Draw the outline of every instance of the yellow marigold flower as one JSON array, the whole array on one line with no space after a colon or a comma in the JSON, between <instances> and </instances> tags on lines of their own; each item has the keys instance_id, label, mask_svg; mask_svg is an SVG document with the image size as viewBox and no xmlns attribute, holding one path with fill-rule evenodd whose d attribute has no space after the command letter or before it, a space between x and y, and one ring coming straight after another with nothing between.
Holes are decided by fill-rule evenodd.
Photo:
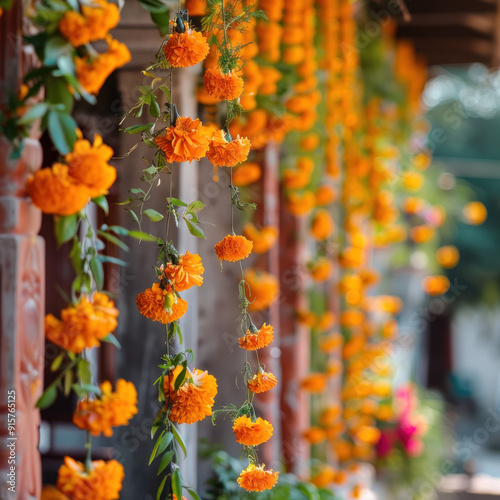
<instances>
[{"instance_id":1,"label":"yellow marigold flower","mask_svg":"<svg viewBox=\"0 0 500 500\"><path fill-rule=\"evenodd\" d=\"M45 334L50 341L63 348L77 354L86 348L91 348L100 345L100 341L115 329L117 325L118 310L114 307L114 303L104 294L96 292L91 302L86 296L82 297L76 306L71 306L61 311L61 321L49 313L45 319Z\"/></svg>"},{"instance_id":2,"label":"yellow marigold flower","mask_svg":"<svg viewBox=\"0 0 500 500\"><path fill-rule=\"evenodd\" d=\"M204 271L203 264L201 258L198 254L192 254L188 251L183 255L179 256L178 264L168 263L164 271L165 275L177 292L183 291L188 289L195 285L199 287L203 284L203 279L202 275Z\"/></svg>"},{"instance_id":3,"label":"yellow marigold flower","mask_svg":"<svg viewBox=\"0 0 500 500\"><path fill-rule=\"evenodd\" d=\"M317 206L326 206L330 204L335 200L337 195L335 189L328 185L322 185L317 188L315 195L316 197L316 202Z\"/></svg>"},{"instance_id":4,"label":"yellow marigold flower","mask_svg":"<svg viewBox=\"0 0 500 500\"><path fill-rule=\"evenodd\" d=\"M279 472L273 472L273 469L267 470L264 469L265 465L256 466L255 464L250 464L246 469L242 471L237 481L241 487L248 491L255 491L255 492L268 490L273 488L278 480Z\"/></svg>"},{"instance_id":5,"label":"yellow marigold flower","mask_svg":"<svg viewBox=\"0 0 500 500\"><path fill-rule=\"evenodd\" d=\"M327 382L327 378L325 374L321 373L311 373L304 378L303 378L300 384L301 388L312 393L318 393L323 391L326 387Z\"/></svg>"},{"instance_id":6,"label":"yellow marigold flower","mask_svg":"<svg viewBox=\"0 0 500 500\"><path fill-rule=\"evenodd\" d=\"M312 221L311 228L311 232L314 238L319 241L323 241L331 237L334 231L334 224L333 219L329 212L324 209L319 209L315 214Z\"/></svg>"},{"instance_id":7,"label":"yellow marigold flower","mask_svg":"<svg viewBox=\"0 0 500 500\"><path fill-rule=\"evenodd\" d=\"M78 57L75 59L76 75L79 82L86 91L92 94L97 95L111 73L115 70L123 66L131 60L131 55L129 50L126 45L108 36L106 40L108 44L108 50L102 54L98 54L95 58L87 57L82 58Z\"/></svg>"},{"instance_id":8,"label":"yellow marigold flower","mask_svg":"<svg viewBox=\"0 0 500 500\"><path fill-rule=\"evenodd\" d=\"M350 268L350 269L358 267L362 265L363 261L363 253L362 249L354 247L346 247L343 252L339 259L339 265L344 268Z\"/></svg>"},{"instance_id":9,"label":"yellow marigold flower","mask_svg":"<svg viewBox=\"0 0 500 500\"><path fill-rule=\"evenodd\" d=\"M202 420L207 416L212 415L212 408L214 404L214 398L217 393L217 383L215 378L206 371L195 369L193 371L187 370L185 377L178 390L175 390L175 383L177 378L183 370L182 366L170 370L169 375L164 378L164 389L166 396L166 410L171 405L169 416L170 420L179 424L186 423L191 424Z\"/></svg>"},{"instance_id":10,"label":"yellow marigold flower","mask_svg":"<svg viewBox=\"0 0 500 500\"><path fill-rule=\"evenodd\" d=\"M91 5L83 5L81 8L81 13L72 10L66 11L59 22L58 28L62 35L69 40L72 45L76 47L105 38L108 32L117 25L120 19L120 13L117 5L108 2L104 0L94 0Z\"/></svg>"},{"instance_id":11,"label":"yellow marigold flower","mask_svg":"<svg viewBox=\"0 0 500 500\"><path fill-rule=\"evenodd\" d=\"M119 494L122 488L122 483L124 476L124 470L122 465L116 460L105 461L101 460L93 461L89 472L86 471L83 463L76 461L67 455L64 459L64 463L59 469L58 473L57 486L59 490L73 500L114 500L119 498Z\"/></svg>"},{"instance_id":12,"label":"yellow marigold flower","mask_svg":"<svg viewBox=\"0 0 500 500\"><path fill-rule=\"evenodd\" d=\"M106 193L116 179L116 170L107 163L113 155L113 150L108 146L104 144L100 135L94 136L94 143L92 146L89 141L80 137L74 144L73 151L66 155L65 159L68 165L68 169L69 175L79 183L83 184L89 189L91 197L96 197Z\"/></svg>"},{"instance_id":13,"label":"yellow marigold flower","mask_svg":"<svg viewBox=\"0 0 500 500\"><path fill-rule=\"evenodd\" d=\"M318 427L312 427L302 433L302 436L304 440L305 440L312 445L316 445L320 443L325 440L325 434L324 430Z\"/></svg>"},{"instance_id":14,"label":"yellow marigold flower","mask_svg":"<svg viewBox=\"0 0 500 500\"><path fill-rule=\"evenodd\" d=\"M101 395L94 399L85 398L79 401L73 416L73 423L81 429L88 430L93 436L98 436L102 433L109 438L113 434L112 427L127 425L130 419L138 412L137 407L137 393L134 384L119 378L116 385L116 391L112 393L112 387L110 381L105 381L100 385L101 391Z\"/></svg>"},{"instance_id":15,"label":"yellow marigold flower","mask_svg":"<svg viewBox=\"0 0 500 500\"><path fill-rule=\"evenodd\" d=\"M152 287L137 295L136 301L138 309L142 315L154 321L158 321L164 324L170 323L177 320L185 314L188 308L188 303L173 293L166 290L161 289L159 283L154 283Z\"/></svg>"},{"instance_id":16,"label":"yellow marigold flower","mask_svg":"<svg viewBox=\"0 0 500 500\"><path fill-rule=\"evenodd\" d=\"M442 275L438 275L434 276L430 276L426 277L422 280L422 288L428 295L435 296L440 295L445 293L449 290L450 286L449 280L446 276Z\"/></svg>"},{"instance_id":17,"label":"yellow marigold flower","mask_svg":"<svg viewBox=\"0 0 500 500\"><path fill-rule=\"evenodd\" d=\"M223 130L220 130L213 133L210 141L210 145L207 154L207 158L214 166L221 167L233 167L242 162L246 161L251 148L251 144L249 138L240 138L239 136L235 139L228 141Z\"/></svg>"},{"instance_id":18,"label":"yellow marigold flower","mask_svg":"<svg viewBox=\"0 0 500 500\"><path fill-rule=\"evenodd\" d=\"M239 417L234 421L233 428L237 442L245 446L257 446L269 440L273 434L273 427L271 423L259 417L254 423L248 416L244 415Z\"/></svg>"},{"instance_id":19,"label":"yellow marigold flower","mask_svg":"<svg viewBox=\"0 0 500 500\"><path fill-rule=\"evenodd\" d=\"M243 79L234 72L223 74L218 67L214 68L210 68L206 70L203 80L205 88L210 96L217 101L221 101L226 100L230 101L238 98L242 94L244 86Z\"/></svg>"},{"instance_id":20,"label":"yellow marigold flower","mask_svg":"<svg viewBox=\"0 0 500 500\"><path fill-rule=\"evenodd\" d=\"M364 316L362 312L357 310L347 310L342 312L340 316L340 325L346 327L351 327L361 325L364 320Z\"/></svg>"},{"instance_id":21,"label":"yellow marigold flower","mask_svg":"<svg viewBox=\"0 0 500 500\"><path fill-rule=\"evenodd\" d=\"M406 172L402 174L402 183L404 187L408 190L413 191L417 191L421 189L424 183L424 179L423 175L418 172Z\"/></svg>"},{"instance_id":22,"label":"yellow marigold flower","mask_svg":"<svg viewBox=\"0 0 500 500\"><path fill-rule=\"evenodd\" d=\"M289 212L293 215L298 216L303 216L309 214L314 207L316 202L315 195L310 191L306 190L301 193L294 192L288 193L286 207Z\"/></svg>"},{"instance_id":23,"label":"yellow marigold flower","mask_svg":"<svg viewBox=\"0 0 500 500\"><path fill-rule=\"evenodd\" d=\"M467 203L463 209L463 213L466 220L469 224L474 225L480 225L486 220L487 216L487 211L484 205L480 202L471 202Z\"/></svg>"},{"instance_id":24,"label":"yellow marigold flower","mask_svg":"<svg viewBox=\"0 0 500 500\"><path fill-rule=\"evenodd\" d=\"M272 326L264 323L260 330L250 331L252 330L247 330L246 334L238 339L240 347L249 351L255 350L263 348L267 346L273 341L274 335L274 331Z\"/></svg>"},{"instance_id":25,"label":"yellow marigold flower","mask_svg":"<svg viewBox=\"0 0 500 500\"><path fill-rule=\"evenodd\" d=\"M172 125L166 129L164 136L156 137L155 141L159 147L164 152L167 163L178 162L187 162L191 163L194 160L198 161L205 156L209 146L211 132L208 127L204 127L199 119L192 120L190 117L178 117L175 125Z\"/></svg>"},{"instance_id":26,"label":"yellow marigold flower","mask_svg":"<svg viewBox=\"0 0 500 500\"><path fill-rule=\"evenodd\" d=\"M455 246L449 245L448 246L444 246L438 249L436 253L436 259L439 264L446 269L450 269L456 266L458 263L460 256L458 249Z\"/></svg>"},{"instance_id":27,"label":"yellow marigold flower","mask_svg":"<svg viewBox=\"0 0 500 500\"><path fill-rule=\"evenodd\" d=\"M371 390L372 394L379 397L383 398L387 398L391 395L392 391L392 387L390 382L386 380L375 380L372 385Z\"/></svg>"},{"instance_id":28,"label":"yellow marigold flower","mask_svg":"<svg viewBox=\"0 0 500 500\"><path fill-rule=\"evenodd\" d=\"M377 427L371 426L362 426L353 430L353 434L356 439L360 441L371 445L375 445L379 441L380 435L380 431Z\"/></svg>"},{"instance_id":29,"label":"yellow marigold flower","mask_svg":"<svg viewBox=\"0 0 500 500\"><path fill-rule=\"evenodd\" d=\"M253 242L253 249L256 253L261 254L265 253L276 245L278 236L278 228L270 226L265 226L258 230L253 223L247 223L243 228L244 236Z\"/></svg>"},{"instance_id":30,"label":"yellow marigold flower","mask_svg":"<svg viewBox=\"0 0 500 500\"><path fill-rule=\"evenodd\" d=\"M315 262L311 263L309 267L313 280L319 282L323 282L328 280L332 276L333 270L332 262L328 259L324 257L319 257Z\"/></svg>"},{"instance_id":31,"label":"yellow marigold flower","mask_svg":"<svg viewBox=\"0 0 500 500\"><path fill-rule=\"evenodd\" d=\"M273 388L277 385L277 379L272 373L259 370L259 372L254 375L252 379L248 381L248 387L252 392L256 394L265 392Z\"/></svg>"},{"instance_id":32,"label":"yellow marigold flower","mask_svg":"<svg viewBox=\"0 0 500 500\"><path fill-rule=\"evenodd\" d=\"M89 189L85 186L78 183L69 175L68 166L58 163L54 163L52 167L39 170L27 180L26 191L33 203L45 213L59 215L72 215L80 211L89 201L90 193Z\"/></svg>"},{"instance_id":33,"label":"yellow marigold flower","mask_svg":"<svg viewBox=\"0 0 500 500\"><path fill-rule=\"evenodd\" d=\"M238 187L243 187L253 183L260 179L262 174L262 170L260 166L256 163L245 163L235 168L233 172L233 176L232 180L234 185Z\"/></svg>"},{"instance_id":34,"label":"yellow marigold flower","mask_svg":"<svg viewBox=\"0 0 500 500\"><path fill-rule=\"evenodd\" d=\"M163 48L166 59L169 64L174 67L187 67L195 65L205 59L209 52L210 48L204 36L200 33L192 29L188 29L183 33L176 33L171 34L167 43Z\"/></svg>"},{"instance_id":35,"label":"yellow marigold flower","mask_svg":"<svg viewBox=\"0 0 500 500\"><path fill-rule=\"evenodd\" d=\"M246 297L250 303L248 307L248 311L259 311L270 307L275 301L279 293L279 283L276 277L273 275L264 271L258 271L250 269L245 272L245 280L248 286L245 287Z\"/></svg>"},{"instance_id":36,"label":"yellow marigold flower","mask_svg":"<svg viewBox=\"0 0 500 500\"><path fill-rule=\"evenodd\" d=\"M242 260L248 257L252 251L253 243L243 236L237 235L228 235L214 246L217 256L221 261L224 260L231 262Z\"/></svg>"}]
</instances>

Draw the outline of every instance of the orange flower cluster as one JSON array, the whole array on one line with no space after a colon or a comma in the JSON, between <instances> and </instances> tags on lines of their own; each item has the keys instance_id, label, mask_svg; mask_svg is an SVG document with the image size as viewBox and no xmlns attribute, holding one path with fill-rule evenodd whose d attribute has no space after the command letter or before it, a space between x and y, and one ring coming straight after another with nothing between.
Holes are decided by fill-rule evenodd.
<instances>
[{"instance_id":1,"label":"orange flower cluster","mask_svg":"<svg viewBox=\"0 0 500 500\"><path fill-rule=\"evenodd\" d=\"M187 162L191 163L194 160L198 161L206 155L209 147L211 132L209 128L203 126L199 119L192 120L190 117L178 117L176 123L166 128L165 135L156 137L156 142L158 146L163 152L168 163L177 162Z\"/></svg>"},{"instance_id":2,"label":"orange flower cluster","mask_svg":"<svg viewBox=\"0 0 500 500\"><path fill-rule=\"evenodd\" d=\"M230 262L234 262L242 260L248 257L252 251L253 245L252 241L249 240L243 236L237 235L228 235L214 246L217 256L221 261L225 260Z\"/></svg>"},{"instance_id":3,"label":"orange flower cluster","mask_svg":"<svg viewBox=\"0 0 500 500\"><path fill-rule=\"evenodd\" d=\"M118 310L114 307L114 303L104 294L97 292L90 301L86 296L82 296L77 304L64 309L61 313L61 321L49 313L45 319L45 335L52 342L66 350L79 354L83 349L99 346L101 341L117 327Z\"/></svg>"},{"instance_id":4,"label":"orange flower cluster","mask_svg":"<svg viewBox=\"0 0 500 500\"><path fill-rule=\"evenodd\" d=\"M215 167L233 167L240 163L246 161L251 147L250 141L246 138L240 138L239 136L235 139L228 141L223 130L220 130L213 133L210 142L209 148L206 157Z\"/></svg>"},{"instance_id":5,"label":"orange flower cluster","mask_svg":"<svg viewBox=\"0 0 500 500\"><path fill-rule=\"evenodd\" d=\"M273 470L265 470L265 465L257 466L251 463L246 469L242 471L237 481L240 486L248 491L255 492L268 490L274 487L278 479L279 472L273 472Z\"/></svg>"},{"instance_id":6,"label":"orange flower cluster","mask_svg":"<svg viewBox=\"0 0 500 500\"><path fill-rule=\"evenodd\" d=\"M245 280L248 286L245 288L247 300L251 303L248 307L248 311L258 311L269 308L275 301L279 293L279 283L276 277L273 275L264 271L258 271L252 269L245 271Z\"/></svg>"},{"instance_id":7,"label":"orange flower cluster","mask_svg":"<svg viewBox=\"0 0 500 500\"><path fill-rule=\"evenodd\" d=\"M255 253L262 254L267 252L276 245L278 236L278 228L270 226L265 226L258 230L253 223L247 223L243 228L244 235L253 242L253 249Z\"/></svg>"},{"instance_id":8,"label":"orange flower cluster","mask_svg":"<svg viewBox=\"0 0 500 500\"><path fill-rule=\"evenodd\" d=\"M239 343L240 347L246 350L250 351L259 349L263 348L267 346L273 341L274 335L274 331L272 326L264 323L260 330L255 328L254 331L248 329L244 336L239 338Z\"/></svg>"},{"instance_id":9,"label":"orange flower cluster","mask_svg":"<svg viewBox=\"0 0 500 500\"><path fill-rule=\"evenodd\" d=\"M214 404L214 398L217 393L217 380L206 372L194 368L192 372L188 369L178 389L175 390L176 381L183 371L183 366L178 366L174 369L170 369L168 376L164 377L164 388L166 399L165 405L169 415L170 420L179 424L185 423L190 424L203 420L207 416L212 415L212 408Z\"/></svg>"},{"instance_id":10,"label":"orange flower cluster","mask_svg":"<svg viewBox=\"0 0 500 500\"><path fill-rule=\"evenodd\" d=\"M122 487L122 483L124 476L124 470L122 465L115 460L106 461L98 460L92 462L90 471L86 471L84 465L80 462L76 461L67 455L64 459L64 463L60 468L58 472L57 486L62 493L66 495L72 500L113 500L118 499Z\"/></svg>"},{"instance_id":11,"label":"orange flower cluster","mask_svg":"<svg viewBox=\"0 0 500 500\"><path fill-rule=\"evenodd\" d=\"M273 434L273 426L267 421L259 417L254 421L244 414L243 416L237 417L233 424L233 431L235 434L237 442L246 446L257 446L269 440Z\"/></svg>"},{"instance_id":12,"label":"orange flower cluster","mask_svg":"<svg viewBox=\"0 0 500 500\"><path fill-rule=\"evenodd\" d=\"M215 101L230 100L234 100L241 96L244 86L243 79L235 73L231 72L232 73L223 74L219 68L210 68L206 70L203 80L206 91Z\"/></svg>"},{"instance_id":13,"label":"orange flower cluster","mask_svg":"<svg viewBox=\"0 0 500 500\"><path fill-rule=\"evenodd\" d=\"M127 425L130 419L138 412L137 407L137 392L133 384L122 379L118 379L116 386L116 391L112 392L112 386L109 381L105 381L100 385L101 393L99 397L90 400L88 396L83 400L79 401L73 416L73 423L81 429L89 431L92 435L97 436L103 434L108 437L113 435L112 427Z\"/></svg>"},{"instance_id":14,"label":"orange flower cluster","mask_svg":"<svg viewBox=\"0 0 500 500\"><path fill-rule=\"evenodd\" d=\"M257 394L268 391L273 388L277 385L277 379L272 373L259 369L258 373L254 375L252 379L248 381L248 387L252 392Z\"/></svg>"},{"instance_id":15,"label":"orange flower cluster","mask_svg":"<svg viewBox=\"0 0 500 500\"><path fill-rule=\"evenodd\" d=\"M120 19L120 14L118 6L105 0L94 0L91 5L81 5L81 12L70 10L66 11L59 22L58 28L61 34L70 41L73 46L76 47L105 38L110 30L116 26Z\"/></svg>"},{"instance_id":16,"label":"orange flower cluster","mask_svg":"<svg viewBox=\"0 0 500 500\"><path fill-rule=\"evenodd\" d=\"M105 81L114 70L123 66L131 60L131 55L129 50L125 44L121 43L107 35L106 39L108 46L108 50L92 58L88 56L83 58L79 57L75 58L76 71L76 75L79 82L87 92L95 95L98 94Z\"/></svg>"},{"instance_id":17,"label":"orange flower cluster","mask_svg":"<svg viewBox=\"0 0 500 500\"><path fill-rule=\"evenodd\" d=\"M175 321L182 317L187 312L188 306L188 302L177 296L174 292L161 288L160 283L154 283L152 287L137 295L136 299L137 307L142 315L152 320L167 324Z\"/></svg>"},{"instance_id":18,"label":"orange flower cluster","mask_svg":"<svg viewBox=\"0 0 500 500\"><path fill-rule=\"evenodd\" d=\"M262 177L262 171L260 167L257 163L245 163L236 167L233 172L233 184L237 187L244 187L257 181Z\"/></svg>"},{"instance_id":19,"label":"orange flower cluster","mask_svg":"<svg viewBox=\"0 0 500 500\"><path fill-rule=\"evenodd\" d=\"M168 41L163 47L166 60L171 66L184 68L198 64L206 58L210 49L205 37L200 33L193 29L188 29L182 33L176 32L170 35Z\"/></svg>"},{"instance_id":20,"label":"orange flower cluster","mask_svg":"<svg viewBox=\"0 0 500 500\"><path fill-rule=\"evenodd\" d=\"M167 263L164 273L167 279L175 291L180 292L188 289L194 286L201 286L203 283L203 279L202 275L204 271L203 264L201 258L198 254L191 254L188 250L184 255L180 255L177 264Z\"/></svg>"},{"instance_id":21,"label":"orange flower cluster","mask_svg":"<svg viewBox=\"0 0 500 500\"><path fill-rule=\"evenodd\" d=\"M80 133L80 137L74 144L73 151L67 154L65 158L66 164L56 163L50 168L45 168L38 171L27 180L26 190L33 203L45 213L60 215L71 215L80 211L86 204L90 197L96 197L106 193L116 179L116 170L107 163L113 155L113 150L102 142L102 138L98 135L95 136L93 145L88 141L82 138Z\"/></svg>"}]
</instances>

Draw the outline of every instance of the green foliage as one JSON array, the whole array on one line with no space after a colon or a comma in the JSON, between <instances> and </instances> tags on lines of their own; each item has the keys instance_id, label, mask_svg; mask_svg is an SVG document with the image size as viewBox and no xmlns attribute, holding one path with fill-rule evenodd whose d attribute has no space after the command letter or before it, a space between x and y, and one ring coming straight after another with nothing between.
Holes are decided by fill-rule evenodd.
<instances>
[{"instance_id":1,"label":"green foliage","mask_svg":"<svg viewBox=\"0 0 500 500\"><path fill-rule=\"evenodd\" d=\"M169 7L159 0L138 0L142 7L148 11L154 24L157 26L161 35L164 36L168 33L169 27Z\"/></svg>"}]
</instances>

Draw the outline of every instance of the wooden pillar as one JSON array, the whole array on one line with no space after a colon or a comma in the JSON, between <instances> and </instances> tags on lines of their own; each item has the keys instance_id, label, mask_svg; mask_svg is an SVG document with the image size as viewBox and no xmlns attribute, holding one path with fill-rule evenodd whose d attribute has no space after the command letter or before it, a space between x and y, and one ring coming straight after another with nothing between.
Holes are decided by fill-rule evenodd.
<instances>
[{"instance_id":1,"label":"wooden pillar","mask_svg":"<svg viewBox=\"0 0 500 500\"><path fill-rule=\"evenodd\" d=\"M0 474L2 478L0 485L0 498L26 500L41 498L41 462L38 450L40 411L34 407L43 390L44 346L45 273L44 242L38 235L41 223L41 212L31 204L24 191L27 177L42 165L42 150L38 138L25 138L17 151L4 137L0 137ZM22 2L14 2L13 8L0 18L0 77L3 84L13 93L19 88L20 77L29 58L22 50ZM0 108L5 109L6 92L4 88L0 93Z\"/></svg>"}]
</instances>

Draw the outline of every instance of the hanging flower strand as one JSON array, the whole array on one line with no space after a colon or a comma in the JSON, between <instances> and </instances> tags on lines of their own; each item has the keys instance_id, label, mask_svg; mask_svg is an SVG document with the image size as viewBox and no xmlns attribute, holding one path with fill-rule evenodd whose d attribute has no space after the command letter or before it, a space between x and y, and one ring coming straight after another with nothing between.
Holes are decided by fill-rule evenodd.
<instances>
[{"instance_id":1,"label":"hanging flower strand","mask_svg":"<svg viewBox=\"0 0 500 500\"><path fill-rule=\"evenodd\" d=\"M209 42L217 48L217 67L207 69L203 81L207 94L216 101L225 101L225 122L222 130L215 131L212 135L206 157L216 167L230 167L231 232L214 246L219 261L238 262L241 270L241 279L239 287L240 306L242 311L242 330L244 335L239 339L240 346L245 352L245 361L243 369L244 379L248 387L246 400L240 408L232 405L215 411L212 421L219 413L225 413L231 416L236 441L244 446L245 453L249 461L249 466L241 474L238 481L241 487L249 491L263 491L271 488L276 484L279 473L264 469L265 465L259 465L256 447L270 439L273 433L273 427L271 423L256 416L252 401L255 394L269 390L276 385L276 378L271 373L266 373L259 362L257 350L269 345L273 339L273 327L265 324L259 330L253 323L248 312L249 301L246 295L247 284L244 276L242 262L252 253L253 243L244 236L235 234L233 209L256 208L255 204L244 204L239 201L239 189L233 185L233 167L247 160L251 146L249 138L238 136L234 139L229 132L229 124L242 110L238 99L244 90L243 80L236 72L242 68L241 54L241 45L233 46L229 34L230 29L243 31L252 20L259 17L265 17L261 11L257 11L243 2L236 7L231 1L225 4L223 0L208 0L207 16L201 21L205 31L213 33ZM258 369L254 375L248 357L248 351L255 351Z\"/></svg>"}]
</instances>

